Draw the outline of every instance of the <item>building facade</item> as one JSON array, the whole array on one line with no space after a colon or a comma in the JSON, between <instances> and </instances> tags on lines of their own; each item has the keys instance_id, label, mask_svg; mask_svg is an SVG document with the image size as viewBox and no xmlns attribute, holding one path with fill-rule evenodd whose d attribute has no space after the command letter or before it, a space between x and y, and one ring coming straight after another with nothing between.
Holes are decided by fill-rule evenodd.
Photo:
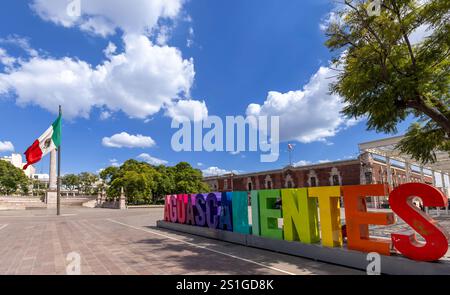
<instances>
[{"instance_id":1,"label":"building facade","mask_svg":"<svg viewBox=\"0 0 450 295\"><path fill-rule=\"evenodd\" d=\"M408 170L399 163L391 163L387 164L385 160L379 157L375 157L369 153L363 153L358 158L342 161L330 162L312 165L294 167L290 166L281 169L275 170L243 174L229 174L218 176L205 177L204 180L210 187L212 191L221 191L225 192L236 191L246 191L270 189L295 188L322 186L356 185L365 184L386 184L390 183L388 177L390 168L393 186L396 187L404 183L411 182L418 182L434 184L433 176L423 170L413 169ZM376 207L382 207L385 200L378 198L370 198L369 203Z\"/></svg>"}]
</instances>

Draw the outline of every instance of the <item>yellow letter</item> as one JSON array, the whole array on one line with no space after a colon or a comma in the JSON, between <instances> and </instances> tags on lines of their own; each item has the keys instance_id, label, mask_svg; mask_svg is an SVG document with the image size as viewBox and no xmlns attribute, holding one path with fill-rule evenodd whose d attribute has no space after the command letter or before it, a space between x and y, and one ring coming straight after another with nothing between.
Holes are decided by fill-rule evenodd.
<instances>
[{"instance_id":1,"label":"yellow letter","mask_svg":"<svg viewBox=\"0 0 450 295\"><path fill-rule=\"evenodd\" d=\"M316 243L320 241L318 225L317 200L312 198L308 198L307 188L303 188L301 189L282 189L282 204L284 224L284 239L290 241L300 241L303 243Z\"/></svg>"},{"instance_id":2,"label":"yellow letter","mask_svg":"<svg viewBox=\"0 0 450 295\"><path fill-rule=\"evenodd\" d=\"M321 229L322 243L323 246L332 247L341 247L343 243L340 218L340 186L331 186L329 187L316 187L308 188L308 193L309 197L314 197L318 198L319 204L320 225Z\"/></svg>"}]
</instances>

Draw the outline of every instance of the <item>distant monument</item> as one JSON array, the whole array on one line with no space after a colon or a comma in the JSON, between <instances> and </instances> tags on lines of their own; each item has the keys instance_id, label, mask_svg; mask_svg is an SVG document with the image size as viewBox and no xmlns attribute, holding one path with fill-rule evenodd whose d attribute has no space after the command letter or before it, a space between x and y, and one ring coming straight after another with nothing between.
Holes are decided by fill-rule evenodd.
<instances>
[{"instance_id":1,"label":"distant monument","mask_svg":"<svg viewBox=\"0 0 450 295\"><path fill-rule=\"evenodd\" d=\"M121 188L121 192L119 200L119 208L120 210L124 210L127 209L126 204L126 199L123 187Z\"/></svg>"},{"instance_id":2,"label":"distant monument","mask_svg":"<svg viewBox=\"0 0 450 295\"><path fill-rule=\"evenodd\" d=\"M47 192L46 193L46 200L47 208L52 209L56 209L57 205L57 173L57 152L55 148L54 150L50 152L50 156L49 179L49 188Z\"/></svg>"}]
</instances>

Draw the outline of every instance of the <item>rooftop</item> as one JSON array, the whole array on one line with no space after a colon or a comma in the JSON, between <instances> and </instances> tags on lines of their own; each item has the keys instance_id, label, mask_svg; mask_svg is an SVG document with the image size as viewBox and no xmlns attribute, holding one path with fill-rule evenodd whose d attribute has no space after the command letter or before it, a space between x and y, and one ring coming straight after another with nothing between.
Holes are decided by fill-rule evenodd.
<instances>
[{"instance_id":1,"label":"rooftop","mask_svg":"<svg viewBox=\"0 0 450 295\"><path fill-rule=\"evenodd\" d=\"M417 166L437 172L440 172L446 174L450 174L450 156L448 152L442 151L435 151L437 159L436 163L423 164L411 158L409 155L401 153L401 152L397 147L399 143L405 136L397 136L368 142L359 144L359 148L361 152L368 152L395 160L408 163Z\"/></svg>"}]
</instances>

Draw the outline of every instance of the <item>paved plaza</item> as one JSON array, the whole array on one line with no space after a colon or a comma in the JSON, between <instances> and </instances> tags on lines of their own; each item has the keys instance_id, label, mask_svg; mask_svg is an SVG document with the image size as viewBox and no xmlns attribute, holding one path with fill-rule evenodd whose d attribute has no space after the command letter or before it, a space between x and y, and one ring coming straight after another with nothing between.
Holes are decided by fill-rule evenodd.
<instances>
[{"instance_id":1,"label":"paved plaza","mask_svg":"<svg viewBox=\"0 0 450 295\"><path fill-rule=\"evenodd\" d=\"M68 254L74 252L81 256L81 274L91 275L96 274L230 274L269 274L278 275L301 274L315 275L322 274L366 274L361 271L287 255L242 246L156 228L156 223L163 215L163 208L119 210L76 208L62 208L63 216L55 217L55 210L0 211L0 274L66 274L66 269L70 262ZM397 224L389 227L371 227L372 235L388 238L393 231L400 231L408 227L400 219ZM442 214L437 220L450 231L450 218ZM449 252L444 259L450 259Z\"/></svg>"},{"instance_id":2,"label":"paved plaza","mask_svg":"<svg viewBox=\"0 0 450 295\"><path fill-rule=\"evenodd\" d=\"M66 261L68 253L75 252L81 255L81 274L111 274L115 275L126 274L232 274L260 274L286 275L293 274L365 274L360 271L310 260L193 236L155 228L157 222L163 215L163 208L118 210L77 208L62 208L63 216L56 217L53 210L0 211L0 274L66 274L66 269L71 260Z\"/></svg>"}]
</instances>

